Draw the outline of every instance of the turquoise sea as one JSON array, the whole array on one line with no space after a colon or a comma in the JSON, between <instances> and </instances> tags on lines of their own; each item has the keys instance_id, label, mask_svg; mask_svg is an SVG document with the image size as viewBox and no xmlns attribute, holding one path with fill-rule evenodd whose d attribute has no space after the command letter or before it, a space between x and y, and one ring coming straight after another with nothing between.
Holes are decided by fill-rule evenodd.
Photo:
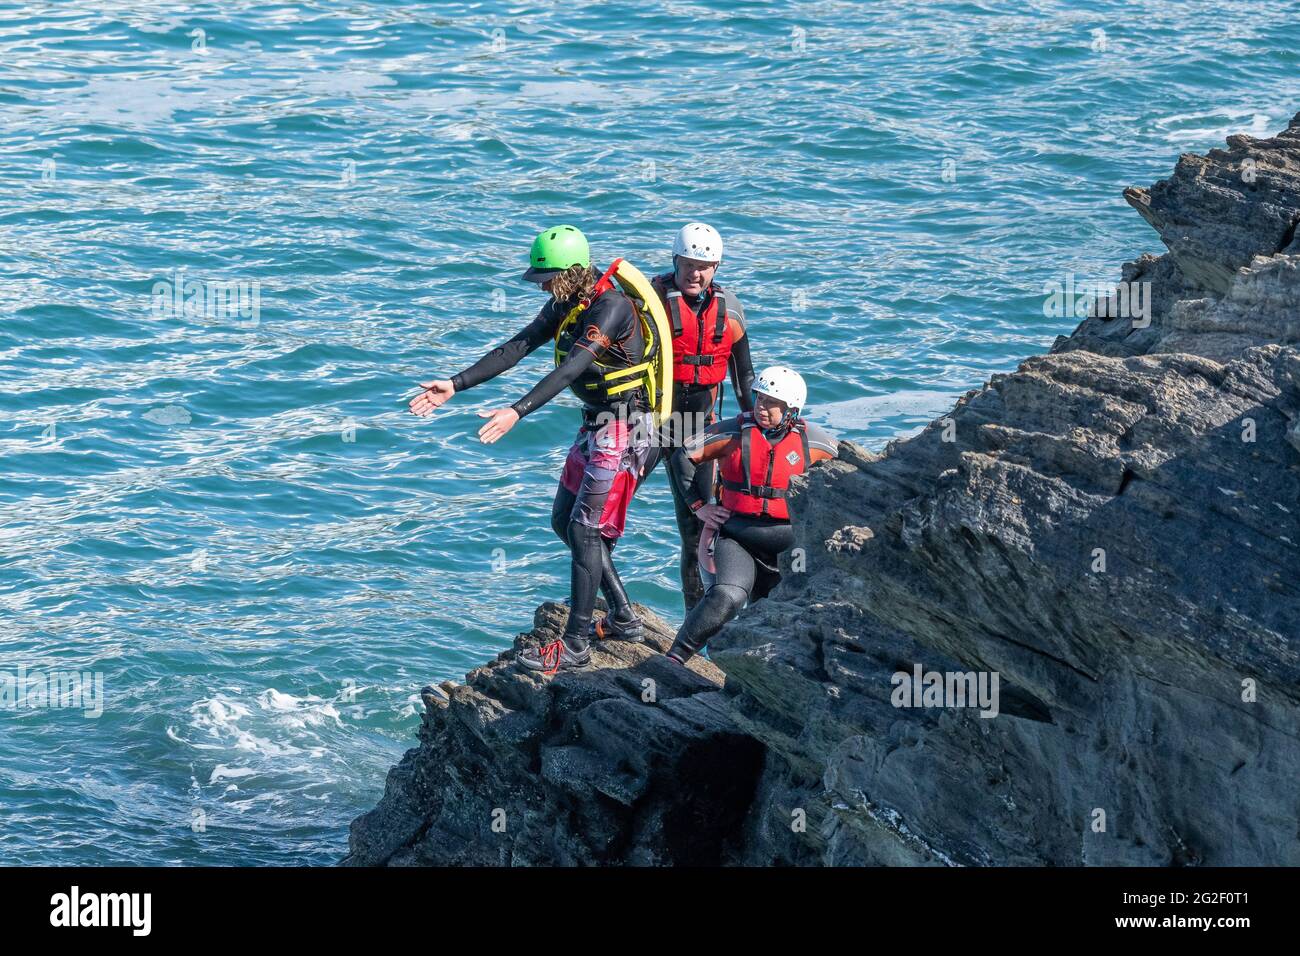
<instances>
[{"instance_id":1,"label":"turquoise sea","mask_svg":"<svg viewBox=\"0 0 1300 956\"><path fill-rule=\"evenodd\" d=\"M386 770L414 740L421 685L456 677L505 648L541 601L567 595L567 557L547 527L552 490L578 415L567 397L531 416L495 447L478 443L476 410L510 403L548 369L544 353L423 422L404 411L415 381L453 373L532 318L542 299L518 278L531 236L545 224L570 221L589 233L598 260L624 255L647 271L667 269L672 232L689 219L714 223L728 243L721 279L745 301L756 362L794 365L811 381L810 418L874 449L928 421L961 393L1046 347L1076 321L1043 316L1044 282L1119 278L1119 264L1159 245L1119 192L1167 176L1181 152L1213 149L1231 132L1271 135L1300 107L1300 5L1293 2L676 2L641 4L508 2L101 3L0 4L0 681L83 671L103 679L102 716L72 707L0 707L0 861L25 864L328 864L345 853L347 822L379 798ZM678 618L670 497L661 471L636 502L619 554L633 597ZM241 308L187 314L187 285L227 288Z\"/></svg>"}]
</instances>

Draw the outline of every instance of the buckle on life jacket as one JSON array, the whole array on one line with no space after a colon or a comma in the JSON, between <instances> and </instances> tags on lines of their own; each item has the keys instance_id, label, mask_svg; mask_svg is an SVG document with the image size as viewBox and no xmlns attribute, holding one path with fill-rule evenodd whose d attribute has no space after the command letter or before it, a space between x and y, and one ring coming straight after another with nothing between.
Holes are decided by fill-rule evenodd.
<instances>
[{"instance_id":1,"label":"buckle on life jacket","mask_svg":"<svg viewBox=\"0 0 1300 956\"><path fill-rule=\"evenodd\" d=\"M780 489L767 485L749 485L723 478L722 485L729 490L747 494L754 497L769 499L781 499L789 496L789 489Z\"/></svg>"},{"instance_id":2,"label":"buckle on life jacket","mask_svg":"<svg viewBox=\"0 0 1300 956\"><path fill-rule=\"evenodd\" d=\"M714 364L715 355L697 355L689 355L682 357L681 362L685 364L700 366L710 366Z\"/></svg>"}]
</instances>

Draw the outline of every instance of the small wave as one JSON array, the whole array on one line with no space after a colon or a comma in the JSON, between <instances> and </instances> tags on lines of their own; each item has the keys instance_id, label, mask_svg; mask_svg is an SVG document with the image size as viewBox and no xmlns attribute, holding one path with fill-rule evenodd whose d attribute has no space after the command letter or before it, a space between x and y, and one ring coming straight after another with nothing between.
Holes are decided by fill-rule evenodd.
<instances>
[{"instance_id":1,"label":"small wave","mask_svg":"<svg viewBox=\"0 0 1300 956\"><path fill-rule=\"evenodd\" d=\"M885 395L860 398L821 406L813 417L822 419L830 428L838 430L865 431L878 423L898 419L899 431L914 430L913 426L926 424L951 409L963 392L916 390L904 390Z\"/></svg>"}]
</instances>

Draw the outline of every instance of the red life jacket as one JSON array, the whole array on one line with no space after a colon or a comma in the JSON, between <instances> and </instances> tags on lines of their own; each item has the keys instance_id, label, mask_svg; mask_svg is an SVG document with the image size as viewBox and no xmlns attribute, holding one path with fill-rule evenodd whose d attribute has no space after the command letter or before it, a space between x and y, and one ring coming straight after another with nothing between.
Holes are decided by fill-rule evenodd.
<instances>
[{"instance_id":1,"label":"red life jacket","mask_svg":"<svg viewBox=\"0 0 1300 956\"><path fill-rule=\"evenodd\" d=\"M723 460L721 468L722 502L724 507L737 514L762 515L789 520L789 512L786 500L791 477L807 470L810 454L805 424L797 419L783 438L774 445L770 443L749 412L741 415L741 437L737 447Z\"/></svg>"},{"instance_id":2,"label":"red life jacket","mask_svg":"<svg viewBox=\"0 0 1300 956\"><path fill-rule=\"evenodd\" d=\"M694 312L675 285L673 274L669 273L656 278L672 328L673 339L674 381L695 384L717 384L726 377L733 338L727 318L726 293L720 286L713 284L708 303L699 315Z\"/></svg>"},{"instance_id":3,"label":"red life jacket","mask_svg":"<svg viewBox=\"0 0 1300 956\"><path fill-rule=\"evenodd\" d=\"M624 259L620 258L615 259L605 272L601 275L588 298L580 300L580 305L585 308L607 291L611 291L614 287L614 281L612 277Z\"/></svg>"}]
</instances>

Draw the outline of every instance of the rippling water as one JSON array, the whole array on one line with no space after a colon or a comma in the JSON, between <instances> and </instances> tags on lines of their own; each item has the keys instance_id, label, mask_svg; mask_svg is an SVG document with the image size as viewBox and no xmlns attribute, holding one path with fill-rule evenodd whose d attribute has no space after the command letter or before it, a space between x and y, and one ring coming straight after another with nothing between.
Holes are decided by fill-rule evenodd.
<instances>
[{"instance_id":1,"label":"rippling water","mask_svg":"<svg viewBox=\"0 0 1300 956\"><path fill-rule=\"evenodd\" d=\"M414 381L459 369L534 314L539 293L517 279L531 235L554 220L580 224L601 260L624 254L647 270L667 268L673 229L697 217L717 225L729 245L723 278L745 298L757 362L790 363L810 377L812 417L873 448L944 410L954 396L1046 346L1075 322L1043 317L1042 283L1068 275L1117 279L1119 263L1158 244L1119 190L1166 176L1180 152L1213 148L1230 132L1273 133L1300 105L1300 22L1296 3L743 3L667 3L640 9L585 3L212 3L101 3L6 5L0 24L0 522L0 676L74 670L103 674L104 714L26 707L0 711L0 858L12 863L327 863L344 853L347 821L378 798L386 769L413 739L421 684L458 676L505 647L541 600L567 594L567 561L546 526L554 480L577 417L568 398L530 417L498 446L478 444L476 409L509 403L546 370L544 355L421 422L403 412ZM676 616L670 504L661 474L635 506L620 554L634 597ZM154 290L187 281L244 283L259 299L242 314L178 315Z\"/></svg>"}]
</instances>

